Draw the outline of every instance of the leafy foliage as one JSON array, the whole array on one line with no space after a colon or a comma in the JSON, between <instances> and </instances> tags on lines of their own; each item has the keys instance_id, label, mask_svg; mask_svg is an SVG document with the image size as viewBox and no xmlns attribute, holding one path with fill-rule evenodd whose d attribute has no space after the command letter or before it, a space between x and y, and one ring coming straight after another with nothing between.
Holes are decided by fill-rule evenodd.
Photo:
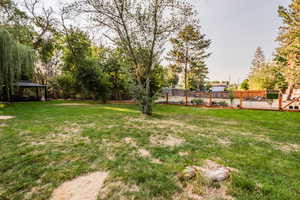
<instances>
[{"instance_id":1,"label":"leafy foliage","mask_svg":"<svg viewBox=\"0 0 300 200\"><path fill-rule=\"evenodd\" d=\"M184 76L184 82L183 84L185 89L191 88L196 89L200 89L200 85L204 85L204 81L208 72L206 65L204 60L209 57L210 54L205 51L210 45L211 41L206 39L205 40L205 35L201 34L197 27L191 25L187 25L178 33L177 37L170 40L174 48L168 53L169 60L173 61L174 65L175 65L183 72Z\"/></svg>"},{"instance_id":2,"label":"leafy foliage","mask_svg":"<svg viewBox=\"0 0 300 200\"><path fill-rule=\"evenodd\" d=\"M288 9L280 6L278 12L284 24L281 28L281 32L277 39L280 43L281 47L277 49L277 53L276 60L281 67L285 77L289 84L289 90L288 92L290 97L292 90L296 84L300 84L300 20L299 16L300 10L300 0L292 0L292 1Z\"/></svg>"},{"instance_id":3,"label":"leafy foliage","mask_svg":"<svg viewBox=\"0 0 300 200\"><path fill-rule=\"evenodd\" d=\"M110 31L110 35L104 35L109 39L117 46L121 46L125 53L130 59L132 66L136 88L135 89L137 100L143 113L148 115L152 115L152 105L154 101L155 95L152 95L153 90L151 88L153 77L154 71L159 62L163 47L166 42L172 33L180 28L186 18L193 15L191 7L187 2L176 0L147 0L143 1L127 0L114 1L108 0L91 1L87 0L77 0L68 10L75 10L81 13L90 15L97 27L104 27Z\"/></svg>"},{"instance_id":4,"label":"leafy foliage","mask_svg":"<svg viewBox=\"0 0 300 200\"><path fill-rule=\"evenodd\" d=\"M8 32L4 29L0 29L0 87L0 96L4 97L4 93L9 100L10 96L14 89L14 84L18 81L22 79L30 79L33 73L35 61L35 55L34 51L30 48L26 46L20 44L13 40Z\"/></svg>"},{"instance_id":5,"label":"leafy foliage","mask_svg":"<svg viewBox=\"0 0 300 200\"><path fill-rule=\"evenodd\" d=\"M247 79L245 79L242 83L240 87L241 89L245 90L249 90L249 80Z\"/></svg>"},{"instance_id":6,"label":"leafy foliage","mask_svg":"<svg viewBox=\"0 0 300 200\"><path fill-rule=\"evenodd\" d=\"M278 66L273 63L266 63L260 67L260 69L254 71L249 77L249 85L250 89L255 90L268 90L277 89L282 90L286 89L287 86L284 75L282 73L279 66Z\"/></svg>"},{"instance_id":7,"label":"leafy foliage","mask_svg":"<svg viewBox=\"0 0 300 200\"><path fill-rule=\"evenodd\" d=\"M77 87L77 91L81 91L81 92L96 99L100 99L105 102L110 95L108 77L104 72L100 63L100 58L92 54L91 42L87 35L79 29L70 28L66 34L66 46L64 50L64 54L63 58L64 64L63 68L64 72L70 73L74 78L76 82Z\"/></svg>"}]
</instances>

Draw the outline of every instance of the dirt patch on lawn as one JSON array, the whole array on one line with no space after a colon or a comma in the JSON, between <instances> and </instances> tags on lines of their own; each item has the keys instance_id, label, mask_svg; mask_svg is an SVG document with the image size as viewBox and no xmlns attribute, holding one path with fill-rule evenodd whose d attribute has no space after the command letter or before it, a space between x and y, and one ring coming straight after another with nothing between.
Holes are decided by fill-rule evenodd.
<instances>
[{"instance_id":1,"label":"dirt patch on lawn","mask_svg":"<svg viewBox=\"0 0 300 200\"><path fill-rule=\"evenodd\" d=\"M138 152L140 156L144 158L148 158L150 159L152 163L160 164L162 163L159 159L153 158L151 154L148 150L144 149L138 149Z\"/></svg>"},{"instance_id":2,"label":"dirt patch on lawn","mask_svg":"<svg viewBox=\"0 0 300 200\"><path fill-rule=\"evenodd\" d=\"M148 150L144 149L139 149L138 152L142 157L151 157L151 154Z\"/></svg>"},{"instance_id":3,"label":"dirt patch on lawn","mask_svg":"<svg viewBox=\"0 0 300 200\"><path fill-rule=\"evenodd\" d=\"M14 116L0 116L0 120L4 120L17 118Z\"/></svg>"},{"instance_id":4,"label":"dirt patch on lawn","mask_svg":"<svg viewBox=\"0 0 300 200\"><path fill-rule=\"evenodd\" d=\"M0 123L0 128L7 127L7 124L3 123Z\"/></svg>"},{"instance_id":5,"label":"dirt patch on lawn","mask_svg":"<svg viewBox=\"0 0 300 200\"><path fill-rule=\"evenodd\" d=\"M222 144L220 145L227 147L231 145L232 144L231 140L230 140L227 138L217 138L217 140L216 140L218 144Z\"/></svg>"},{"instance_id":6,"label":"dirt patch on lawn","mask_svg":"<svg viewBox=\"0 0 300 200\"><path fill-rule=\"evenodd\" d=\"M138 192L139 191L139 187L138 186L134 184L130 185L124 183L124 182L115 180L115 181L112 182L108 181L105 184L102 188L99 194L99 199L117 199L124 200L131 199L135 199L134 193Z\"/></svg>"},{"instance_id":7,"label":"dirt patch on lawn","mask_svg":"<svg viewBox=\"0 0 300 200\"><path fill-rule=\"evenodd\" d=\"M158 135L154 135L156 136L151 136L150 139L150 143L153 145L160 145L167 146L171 147L178 146L185 142L185 140L184 139L172 136L162 137Z\"/></svg>"},{"instance_id":8,"label":"dirt patch on lawn","mask_svg":"<svg viewBox=\"0 0 300 200\"><path fill-rule=\"evenodd\" d=\"M87 175L76 178L73 180L64 183L56 189L54 190L50 199L51 200L97 200L97 198L102 187L104 182L108 175L106 172L95 172Z\"/></svg>"},{"instance_id":9,"label":"dirt patch on lawn","mask_svg":"<svg viewBox=\"0 0 300 200\"><path fill-rule=\"evenodd\" d=\"M268 137L263 135L257 135L253 137L260 142L265 142L271 145L276 149L280 150L284 152L289 152L298 151L296 152L300 151L300 145L298 144L289 143L285 142L279 142L272 140Z\"/></svg>"},{"instance_id":10,"label":"dirt patch on lawn","mask_svg":"<svg viewBox=\"0 0 300 200\"><path fill-rule=\"evenodd\" d=\"M73 144L81 143L85 143L89 144L91 143L91 139L89 137L83 136L80 134L81 130L79 127L75 126L73 127L60 127L56 130L60 132L58 133L54 133L50 134L45 137L41 139L38 139L32 142L29 143L34 146L41 145L45 145L49 143L62 144L67 142L68 143L75 143Z\"/></svg>"},{"instance_id":11,"label":"dirt patch on lawn","mask_svg":"<svg viewBox=\"0 0 300 200\"><path fill-rule=\"evenodd\" d=\"M127 117L126 119L126 123L132 127L139 129L142 129L151 127L161 129L167 129L175 132L182 131L190 130L195 131L199 130L200 128L196 126L192 125L189 124L183 121L173 120L175 119L170 119L166 120L149 118L145 117L137 118Z\"/></svg>"},{"instance_id":12,"label":"dirt patch on lawn","mask_svg":"<svg viewBox=\"0 0 300 200\"><path fill-rule=\"evenodd\" d=\"M282 143L276 143L277 146L276 147L280 150L285 152L298 151L296 152L300 151L300 145L298 144Z\"/></svg>"},{"instance_id":13,"label":"dirt patch on lawn","mask_svg":"<svg viewBox=\"0 0 300 200\"><path fill-rule=\"evenodd\" d=\"M72 135L77 135L82 132L82 127L80 127L84 125L80 125L76 123L71 123L67 121L65 121L64 124L56 128L55 130L61 134L63 133L63 134L67 133L71 135L74 134Z\"/></svg>"},{"instance_id":14,"label":"dirt patch on lawn","mask_svg":"<svg viewBox=\"0 0 300 200\"><path fill-rule=\"evenodd\" d=\"M187 152L179 152L178 154L181 156L186 156L190 154Z\"/></svg>"},{"instance_id":15,"label":"dirt patch on lawn","mask_svg":"<svg viewBox=\"0 0 300 200\"><path fill-rule=\"evenodd\" d=\"M217 187L208 187L196 188L198 187L194 185L196 184L190 184L185 187L184 187L182 192L178 193L177 193L173 196L173 200L219 200L234 200L234 198L228 194L228 187L227 189L226 185L221 185Z\"/></svg>"},{"instance_id":16,"label":"dirt patch on lawn","mask_svg":"<svg viewBox=\"0 0 300 200\"><path fill-rule=\"evenodd\" d=\"M132 138L128 137L126 137L125 139L124 137L124 142L127 144L132 145L130 146L137 147L138 146L136 142L137 141Z\"/></svg>"}]
</instances>

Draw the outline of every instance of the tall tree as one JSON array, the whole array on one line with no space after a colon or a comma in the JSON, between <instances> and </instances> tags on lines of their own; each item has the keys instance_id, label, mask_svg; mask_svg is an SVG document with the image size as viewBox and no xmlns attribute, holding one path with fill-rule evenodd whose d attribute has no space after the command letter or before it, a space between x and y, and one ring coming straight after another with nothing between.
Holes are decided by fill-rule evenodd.
<instances>
[{"instance_id":1,"label":"tall tree","mask_svg":"<svg viewBox=\"0 0 300 200\"><path fill-rule=\"evenodd\" d=\"M277 49L277 57L276 59L281 66L283 67L283 71L288 82L288 99L290 99L293 89L295 85L300 83L300 0L292 0L292 1L288 8L283 8L285 7L280 6L278 11L279 15L283 20L284 26L280 28L281 32L277 39L280 43L281 47Z\"/></svg>"},{"instance_id":2,"label":"tall tree","mask_svg":"<svg viewBox=\"0 0 300 200\"><path fill-rule=\"evenodd\" d=\"M73 7L75 6L76 10L82 13L88 13L98 27L106 27L109 31L109 35L105 33L105 36L122 47L124 51L130 59L134 69L134 74L136 82L136 98L143 114L152 115L152 105L154 102L155 95L152 94L151 87L152 75L159 63L160 55L164 45L170 35L182 25L185 18L193 14L191 7L185 0L146 0L142 1L130 0L77 0Z\"/></svg>"},{"instance_id":3,"label":"tall tree","mask_svg":"<svg viewBox=\"0 0 300 200\"><path fill-rule=\"evenodd\" d=\"M211 55L205 51L211 45L211 40L205 39L205 35L200 33L199 29L192 25L187 25L178 33L177 37L170 40L174 48L168 53L169 60L173 61L175 65L181 68L184 74L184 88L188 89L189 85L188 82L192 83L199 89L200 85L204 84L204 80L208 72L207 68L205 64L205 59Z\"/></svg>"},{"instance_id":4,"label":"tall tree","mask_svg":"<svg viewBox=\"0 0 300 200\"><path fill-rule=\"evenodd\" d=\"M4 29L0 29L0 98L6 96L9 100L14 90L14 84L18 81L24 78L24 77L29 78L32 76L34 70L35 58L35 52L30 48L26 46L22 45L15 41L11 38L9 33Z\"/></svg>"},{"instance_id":5,"label":"tall tree","mask_svg":"<svg viewBox=\"0 0 300 200\"><path fill-rule=\"evenodd\" d=\"M108 77L104 71L100 62L100 59L98 55L93 55L93 50L92 46L91 41L86 33L77 28L70 27L68 30L65 26L65 45L63 59L64 65L63 70L68 73L72 74L76 82L77 90L92 96L96 99L100 99L105 103L110 93L109 88Z\"/></svg>"},{"instance_id":6,"label":"tall tree","mask_svg":"<svg viewBox=\"0 0 300 200\"><path fill-rule=\"evenodd\" d=\"M252 61L252 65L250 69L251 70L250 74L251 74L260 69L265 63L265 58L264 53L261 47L258 47L256 50L254 57L254 59Z\"/></svg>"},{"instance_id":7,"label":"tall tree","mask_svg":"<svg viewBox=\"0 0 300 200\"><path fill-rule=\"evenodd\" d=\"M61 51L59 47L59 41L60 36L56 26L57 22L56 18L54 16L54 12L51 7L47 8L43 6L41 0L28 0L24 1L24 6L21 6L16 3L16 1L10 0L6 0L0 3L0 12L3 11L0 17L0 24L9 31L13 39L25 45L32 46L34 50L36 50L38 58L35 75L35 81L45 84L47 84L48 80L54 76L55 76L58 68L58 64L60 57Z\"/></svg>"}]
</instances>

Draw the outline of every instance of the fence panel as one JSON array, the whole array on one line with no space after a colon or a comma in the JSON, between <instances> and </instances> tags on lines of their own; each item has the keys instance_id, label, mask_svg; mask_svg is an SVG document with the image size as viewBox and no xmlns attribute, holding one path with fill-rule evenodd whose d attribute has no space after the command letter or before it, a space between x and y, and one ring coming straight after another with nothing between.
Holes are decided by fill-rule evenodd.
<instances>
[{"instance_id":1,"label":"fence panel","mask_svg":"<svg viewBox=\"0 0 300 200\"><path fill-rule=\"evenodd\" d=\"M233 94L235 98L255 98L259 97L263 98L267 98L267 91L265 90L251 90L247 91L233 91Z\"/></svg>"}]
</instances>

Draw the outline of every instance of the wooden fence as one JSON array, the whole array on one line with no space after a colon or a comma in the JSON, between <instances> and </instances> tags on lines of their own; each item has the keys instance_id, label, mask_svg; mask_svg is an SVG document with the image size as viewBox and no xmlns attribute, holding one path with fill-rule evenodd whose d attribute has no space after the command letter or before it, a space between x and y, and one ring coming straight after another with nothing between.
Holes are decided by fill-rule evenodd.
<instances>
[{"instance_id":1,"label":"wooden fence","mask_svg":"<svg viewBox=\"0 0 300 200\"><path fill-rule=\"evenodd\" d=\"M269 93L265 90L250 90L246 91L235 91L233 92L233 96L236 98L255 98L259 97L263 98L267 98L267 93Z\"/></svg>"}]
</instances>

